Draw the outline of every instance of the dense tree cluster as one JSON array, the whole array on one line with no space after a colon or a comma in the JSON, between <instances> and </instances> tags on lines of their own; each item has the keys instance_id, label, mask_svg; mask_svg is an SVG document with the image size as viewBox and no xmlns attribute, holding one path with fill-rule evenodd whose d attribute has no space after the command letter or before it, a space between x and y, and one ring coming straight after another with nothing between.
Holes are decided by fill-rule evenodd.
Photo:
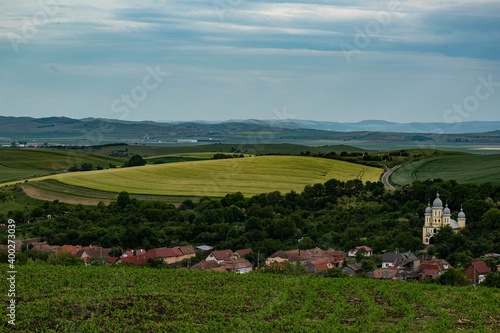
<instances>
[{"instance_id":1,"label":"dense tree cluster","mask_svg":"<svg viewBox=\"0 0 500 333\"><path fill-rule=\"evenodd\" d=\"M428 199L433 199L438 188L443 199L455 210L462 205L467 215L467 226L459 235L445 227L436 236L436 246L432 251L454 265L460 264L465 265L472 259L490 251L500 253L500 187L489 184L458 184L453 181L438 180L418 182L395 191L386 191L382 183L362 182L356 179L345 182L332 179L323 184L307 185L300 194L294 191L284 194L277 192L261 194L245 199L241 193L229 194L219 200L203 197L198 204L188 199L177 208L163 202L141 201L130 197L126 192L120 193L117 201L107 206L101 203L96 207L73 206L47 202L35 209L38 216L50 215L59 217L28 225L19 225L19 231L34 237L39 236L51 244L62 244L82 245L99 244L105 247L119 247L125 249L167 247L188 244L208 244L220 249L232 249L251 248L262 255L269 255L278 250L319 247L326 249L346 250L359 245L371 246L377 254L386 251L417 251L422 249L422 236L423 216ZM11 213L21 220L23 212L16 211ZM453 211L452 218L456 218L457 211ZM0 224L8 217L0 217Z\"/></svg>"}]
</instances>

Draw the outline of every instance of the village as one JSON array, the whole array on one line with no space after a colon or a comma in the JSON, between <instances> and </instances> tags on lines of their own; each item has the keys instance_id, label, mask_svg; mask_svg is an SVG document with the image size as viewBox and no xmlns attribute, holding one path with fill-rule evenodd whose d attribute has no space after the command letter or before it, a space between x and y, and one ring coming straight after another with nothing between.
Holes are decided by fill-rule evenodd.
<instances>
[{"instance_id":1,"label":"village","mask_svg":"<svg viewBox=\"0 0 500 333\"><path fill-rule=\"evenodd\" d=\"M368 246L358 246L346 252L316 248L304 250L298 249L286 251L278 251L261 261L258 254L253 253L252 249L227 250L214 250L211 246L203 245L194 247L190 245L168 248L140 249L123 251L120 256L111 256L116 255L111 248L104 248L98 245L83 246L75 245L52 246L38 239L30 239L23 241L16 241L16 252L28 250L51 253L55 255L69 254L73 257L83 261L84 265L133 265L147 267L155 266L160 264L170 268L228 272L242 274L287 263L295 265L300 264L308 274L324 275L328 270L335 268L344 272L344 276L354 277L359 276L383 280L404 281L423 281L427 279L436 279L449 270L454 268L445 260L420 252L418 256L410 252L377 254ZM488 253L479 258L463 269L465 276L475 285L481 283L487 274L493 271L500 271L500 254ZM5 245L0 245L0 251L6 251ZM253 260L256 258L258 262L252 263L249 259Z\"/></svg>"}]
</instances>

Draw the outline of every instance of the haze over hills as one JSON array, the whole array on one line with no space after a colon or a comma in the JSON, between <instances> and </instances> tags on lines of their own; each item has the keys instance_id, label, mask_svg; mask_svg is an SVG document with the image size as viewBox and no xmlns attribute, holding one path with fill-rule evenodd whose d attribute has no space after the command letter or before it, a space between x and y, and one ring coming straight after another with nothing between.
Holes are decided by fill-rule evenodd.
<instances>
[{"instance_id":1,"label":"haze over hills","mask_svg":"<svg viewBox=\"0 0 500 333\"><path fill-rule=\"evenodd\" d=\"M346 132L359 131L375 131L388 132L411 133L430 133L451 134L478 133L494 131L500 129L500 121L472 121L456 123L433 122L429 123L419 122L403 123L399 123L382 120L364 120L359 122L351 123L291 119L249 120L240 120L236 119L222 122L223 123L231 123L236 122L251 123L281 128L307 128L320 130ZM196 121L196 123L212 124L216 124L221 122L203 121ZM179 124L184 122L171 122Z\"/></svg>"},{"instance_id":2,"label":"haze over hills","mask_svg":"<svg viewBox=\"0 0 500 333\"><path fill-rule=\"evenodd\" d=\"M456 124L432 123L415 123L401 124L375 120L369 120L356 123L339 123L298 120L254 120L232 121L218 123L198 122L189 122L171 123L147 121L129 121L91 118L75 119L64 117L33 118L29 117L0 117L0 138L5 142L25 141L34 142L46 142L68 144L94 145L117 142L132 143L184 143L188 144L210 142L253 143L291 143L313 145L345 144L356 145L360 143L377 143L378 146L364 146L365 149L388 150L388 143L396 147L412 144L428 145L465 143L479 145L500 143L500 122L467 122ZM458 133L448 133L454 131Z\"/></svg>"}]
</instances>

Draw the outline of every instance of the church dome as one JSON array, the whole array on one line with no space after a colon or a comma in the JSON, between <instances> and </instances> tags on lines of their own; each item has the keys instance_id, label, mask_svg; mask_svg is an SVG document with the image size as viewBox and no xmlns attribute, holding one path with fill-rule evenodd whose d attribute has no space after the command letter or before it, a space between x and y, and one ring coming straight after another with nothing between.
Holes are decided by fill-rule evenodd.
<instances>
[{"instance_id":1,"label":"church dome","mask_svg":"<svg viewBox=\"0 0 500 333\"><path fill-rule=\"evenodd\" d=\"M461 208L461 210L458 215L458 218L461 219L465 219L465 213L463 212L463 208Z\"/></svg>"},{"instance_id":2,"label":"church dome","mask_svg":"<svg viewBox=\"0 0 500 333\"><path fill-rule=\"evenodd\" d=\"M425 210L425 215L432 215L432 209L430 205L430 203L429 203L427 208Z\"/></svg>"},{"instance_id":3,"label":"church dome","mask_svg":"<svg viewBox=\"0 0 500 333\"><path fill-rule=\"evenodd\" d=\"M443 204L440 198L439 197L439 191L436 195L436 199L433 202L432 208L436 208L441 209L443 208Z\"/></svg>"},{"instance_id":4,"label":"church dome","mask_svg":"<svg viewBox=\"0 0 500 333\"><path fill-rule=\"evenodd\" d=\"M448 204L446 204L446 206L444 210L443 211L443 216L450 216L451 214L451 212L449 208L448 209Z\"/></svg>"}]
</instances>

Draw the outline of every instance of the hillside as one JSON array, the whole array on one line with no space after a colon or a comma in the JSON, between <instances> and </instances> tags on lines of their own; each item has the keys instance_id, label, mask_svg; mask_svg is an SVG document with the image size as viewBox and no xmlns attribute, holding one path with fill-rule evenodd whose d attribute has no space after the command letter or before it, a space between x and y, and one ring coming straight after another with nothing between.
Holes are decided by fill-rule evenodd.
<instances>
[{"instance_id":1,"label":"hillside","mask_svg":"<svg viewBox=\"0 0 500 333\"><path fill-rule=\"evenodd\" d=\"M405 127L394 127L390 132L379 126L381 122L367 122L367 126L355 127L347 131L330 130L318 125L324 122L315 122L317 128L311 128L298 124L284 127L283 122L265 121L240 121L217 123L198 123L194 122L174 123L161 123L149 121L139 122L89 118L79 120L62 117L37 118L21 117L0 117L0 137L7 142L25 141L43 143L94 145L119 142L123 143L167 145L178 144L196 144L204 142L228 142L240 144L285 143L297 143L318 146L328 144L349 143L378 150L402 149L400 144L404 144L406 149L410 144L416 147L433 147L447 145L458 146L465 150L472 145L488 145L500 143L500 134L496 131L473 133L478 127L459 126L468 133L448 134L429 133L430 127L422 126L412 130ZM370 143L375 145L362 145Z\"/></svg>"},{"instance_id":2,"label":"hillside","mask_svg":"<svg viewBox=\"0 0 500 333\"><path fill-rule=\"evenodd\" d=\"M384 169L334 160L295 156L261 156L219 160L211 160L151 165L140 167L71 173L62 174L45 177L42 179L53 179L65 184L94 189L101 191L116 192L126 191L130 193L162 195L211 196L221 197L227 194L240 191L245 195L253 195L265 192L277 191L286 192L292 190L301 191L305 185L324 182L332 178L342 180L357 179L374 182L378 181Z\"/></svg>"},{"instance_id":3,"label":"hillside","mask_svg":"<svg viewBox=\"0 0 500 333\"><path fill-rule=\"evenodd\" d=\"M372 332L403 332L477 330L500 330L500 293L498 289L464 287L458 288L400 282L389 282L350 278L333 279L310 276L286 276L250 273L245 275L231 273L109 267L39 266L28 265L17 267L18 296L16 326L17 332L38 330L64 332L84 331L127 332ZM0 290L3 295L7 294L7 283L1 283ZM0 312L4 319L7 311L5 305ZM8 324L5 319L1 325L5 330Z\"/></svg>"},{"instance_id":4,"label":"hillside","mask_svg":"<svg viewBox=\"0 0 500 333\"><path fill-rule=\"evenodd\" d=\"M44 175L62 171L68 169L75 164L90 163L95 167L99 166L103 167L108 167L110 163L120 165L126 160L121 158L111 157L81 152L53 151L42 149L21 149L5 148L0 150L0 183L24 179L36 176Z\"/></svg>"},{"instance_id":5,"label":"hillside","mask_svg":"<svg viewBox=\"0 0 500 333\"><path fill-rule=\"evenodd\" d=\"M398 169L392 174L390 179L391 183L398 185L406 185L411 183L415 180L435 179L440 178L446 180L454 179L459 183L481 183L490 182L497 185L500 184L500 154L494 154L492 155L480 155L450 156L429 158L407 164Z\"/></svg>"}]
</instances>

